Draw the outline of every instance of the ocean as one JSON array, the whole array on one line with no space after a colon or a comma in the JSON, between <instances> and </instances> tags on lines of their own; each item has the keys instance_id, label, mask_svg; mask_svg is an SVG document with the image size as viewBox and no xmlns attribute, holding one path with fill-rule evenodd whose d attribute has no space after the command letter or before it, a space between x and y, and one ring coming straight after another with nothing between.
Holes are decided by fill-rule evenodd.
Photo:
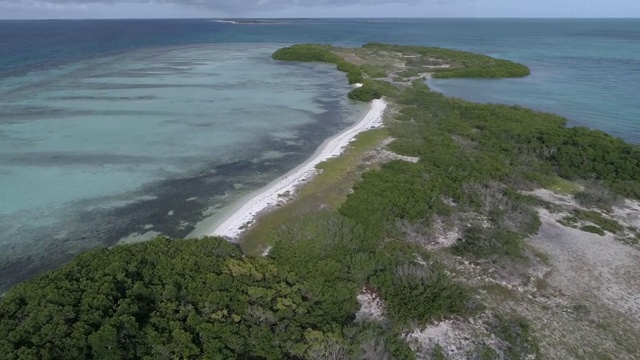
<instances>
[{"instance_id":1,"label":"ocean","mask_svg":"<svg viewBox=\"0 0 640 360\"><path fill-rule=\"evenodd\" d=\"M474 101L516 104L566 116L570 124L599 129L634 143L640 143L640 29L640 20L348 19L267 20L246 25L204 20L0 21L0 292L34 275L56 267L88 249L147 239L159 234L175 237L189 236L201 221L222 215L223 209L244 195L259 188L303 162L327 138L351 125L366 111L366 106L346 99L349 87L344 76L327 64L289 64L272 61L269 55L279 47L302 42L316 42L355 47L370 41L436 46L465 50L518 61L532 67L532 76L522 79L488 80L429 80L429 85L437 91Z\"/></svg>"}]
</instances>

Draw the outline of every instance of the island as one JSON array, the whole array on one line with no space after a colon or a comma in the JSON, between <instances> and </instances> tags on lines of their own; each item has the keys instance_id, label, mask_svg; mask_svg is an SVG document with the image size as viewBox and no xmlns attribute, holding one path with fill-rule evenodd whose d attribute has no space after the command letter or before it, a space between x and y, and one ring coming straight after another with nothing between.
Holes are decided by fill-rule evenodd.
<instances>
[{"instance_id":1,"label":"island","mask_svg":"<svg viewBox=\"0 0 640 360\"><path fill-rule=\"evenodd\" d=\"M37 277L10 290L0 302L0 353L6 359L441 359L632 358L640 353L640 312L637 298L640 257L640 148L599 131L568 126L565 118L516 106L474 103L433 92L424 81L429 78L499 78L528 76L530 71L525 65L461 51L436 48L371 43L355 49L305 43L281 49L272 55L276 61L331 62L354 84L348 98L384 107L384 116L361 127L329 157L311 167L315 170L283 188L289 193L241 227L228 230L234 239L216 236L185 240L164 238L85 253L58 270Z\"/></svg>"}]
</instances>

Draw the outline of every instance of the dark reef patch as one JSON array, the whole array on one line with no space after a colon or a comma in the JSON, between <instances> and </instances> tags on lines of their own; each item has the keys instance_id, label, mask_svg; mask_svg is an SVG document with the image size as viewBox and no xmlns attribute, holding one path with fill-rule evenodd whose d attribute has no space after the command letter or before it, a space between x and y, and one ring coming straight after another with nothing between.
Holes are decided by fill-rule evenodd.
<instances>
[{"instance_id":1,"label":"dark reef patch","mask_svg":"<svg viewBox=\"0 0 640 360\"><path fill-rule=\"evenodd\" d=\"M315 122L299 126L296 130L298 136L294 142L273 138L266 134L247 151L257 159L262 151L278 151L284 155L276 161L248 159L219 163L204 163L198 171L180 177L150 183L137 191L119 196L89 199L68 204L61 212L67 212L59 222L27 230L12 226L16 222L10 218L0 218L0 224L6 231L6 237L12 241L0 246L0 294L20 282L65 264L78 254L96 247L108 247L116 245L118 241L132 234L142 234L149 231L157 232L172 238L185 237L193 231L196 224L207 217L205 213L211 206L220 207L233 200L238 192L235 186L242 183L243 191L255 190L288 171L308 158L325 139L346 127L345 118L350 114L340 106L340 96L328 89L318 94L317 103L323 112L315 116ZM154 159L106 154L85 155L32 153L31 156L16 158L9 154L0 155L0 163L16 160L40 166L49 162L54 165L69 165L94 162L128 164L145 163ZM140 199L129 204L109 207L109 203L125 202L132 199ZM194 162L199 159L188 158L180 160ZM17 214L14 216L33 216L33 214Z\"/></svg>"}]
</instances>

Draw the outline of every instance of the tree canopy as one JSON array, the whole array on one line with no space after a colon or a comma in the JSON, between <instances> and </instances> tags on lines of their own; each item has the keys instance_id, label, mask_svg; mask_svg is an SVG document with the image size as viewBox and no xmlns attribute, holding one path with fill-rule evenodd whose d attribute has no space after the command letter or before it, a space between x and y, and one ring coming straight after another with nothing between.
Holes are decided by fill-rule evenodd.
<instances>
[{"instance_id":1,"label":"tree canopy","mask_svg":"<svg viewBox=\"0 0 640 360\"><path fill-rule=\"evenodd\" d=\"M337 214L295 219L280 231L272 257L251 258L243 256L237 247L222 239L172 240L160 238L149 242L93 251L79 256L63 268L19 285L10 291L0 304L0 351L5 359L273 359L327 358L327 354L338 352L350 358L366 352L410 360L413 355L394 329L384 329L378 324L354 321L359 306L355 297L364 284L376 284L384 296L399 298L390 307L388 316L399 321L427 320L466 310L464 302L468 296L465 290L451 281L441 269L433 268L430 273L440 274L435 278L409 274L401 275L407 282L398 282L394 273L398 266L410 266L414 261L411 248L389 253L368 244L360 227ZM414 301L426 306L406 308L400 300L409 289L415 293ZM444 294L457 294L457 299L446 299Z\"/></svg>"}]
</instances>

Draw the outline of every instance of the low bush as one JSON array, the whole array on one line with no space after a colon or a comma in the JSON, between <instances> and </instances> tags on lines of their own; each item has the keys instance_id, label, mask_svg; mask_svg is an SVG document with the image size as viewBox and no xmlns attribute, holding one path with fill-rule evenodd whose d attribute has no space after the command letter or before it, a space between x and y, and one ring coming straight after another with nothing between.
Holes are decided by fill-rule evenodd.
<instances>
[{"instance_id":1,"label":"low bush","mask_svg":"<svg viewBox=\"0 0 640 360\"><path fill-rule=\"evenodd\" d=\"M497 338L505 342L507 346L503 351L504 358L517 360L522 359L538 358L540 355L540 350L536 340L533 335L533 330L530 324L525 318L519 317L506 317L499 314L490 325L491 332L495 334Z\"/></svg>"},{"instance_id":2,"label":"low bush","mask_svg":"<svg viewBox=\"0 0 640 360\"><path fill-rule=\"evenodd\" d=\"M612 219L605 218L601 213L594 211L575 210L574 215L577 219L591 222L598 226L604 230L608 231L615 234L624 230L624 227L616 221Z\"/></svg>"},{"instance_id":3,"label":"low bush","mask_svg":"<svg viewBox=\"0 0 640 360\"><path fill-rule=\"evenodd\" d=\"M608 211L616 204L621 201L620 196L612 191L602 182L589 181L585 185L585 189L575 194L574 197L579 204L588 208L596 207Z\"/></svg>"},{"instance_id":4,"label":"low bush","mask_svg":"<svg viewBox=\"0 0 640 360\"><path fill-rule=\"evenodd\" d=\"M579 228L581 229L579 230L596 234L603 236L605 235L605 231L599 227L598 226L590 225L586 225Z\"/></svg>"},{"instance_id":5,"label":"low bush","mask_svg":"<svg viewBox=\"0 0 640 360\"><path fill-rule=\"evenodd\" d=\"M453 248L454 252L463 255L484 258L495 256L502 256L521 257L523 246L522 236L517 233L503 229L486 228L483 224L475 224L466 228L463 233L461 238L457 241Z\"/></svg>"}]
</instances>

